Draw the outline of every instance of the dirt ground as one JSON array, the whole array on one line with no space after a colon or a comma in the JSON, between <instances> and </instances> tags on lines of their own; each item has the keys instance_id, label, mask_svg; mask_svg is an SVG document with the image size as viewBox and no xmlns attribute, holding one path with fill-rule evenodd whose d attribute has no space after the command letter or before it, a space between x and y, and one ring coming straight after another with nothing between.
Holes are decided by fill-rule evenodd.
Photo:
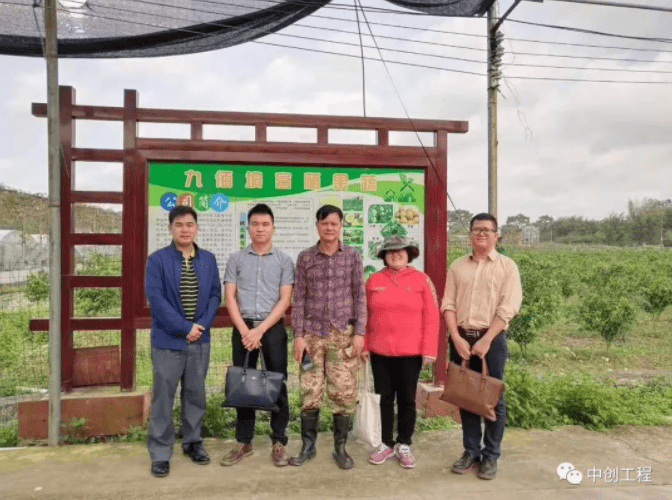
<instances>
[{"instance_id":1,"label":"dirt ground","mask_svg":"<svg viewBox=\"0 0 672 500\"><path fill-rule=\"evenodd\" d=\"M498 477L492 481L479 480L473 472L462 477L451 473L449 466L461 453L461 431L430 431L417 435L413 446L417 462L416 469L404 471L394 459L376 467L367 462L368 446L353 441L347 447L357 465L350 471L338 470L331 457L332 435L320 434L318 441L318 456L303 467L275 468L270 461L270 442L265 439L255 439L255 454L233 467L221 467L218 462L231 445L230 441L209 438L205 443L213 460L209 466L194 465L176 449L168 478L156 479L149 474L150 461L143 443L131 443L67 446L53 449L45 447L0 450L0 499L101 499L247 499L260 500L369 499L410 500L433 499L544 500L549 499L672 500L672 427L635 427L625 426L606 432L592 432L580 427L566 427L555 431L508 429L505 435ZM568 462L573 465L572 483L558 476L558 465ZM299 436L291 436L289 446L290 454L299 450Z\"/></svg>"}]
</instances>

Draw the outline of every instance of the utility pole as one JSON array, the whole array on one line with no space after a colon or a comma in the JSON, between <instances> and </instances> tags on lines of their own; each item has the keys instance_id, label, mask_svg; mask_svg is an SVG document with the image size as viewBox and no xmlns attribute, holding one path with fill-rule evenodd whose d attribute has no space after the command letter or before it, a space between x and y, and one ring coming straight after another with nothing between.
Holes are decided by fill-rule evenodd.
<instances>
[{"instance_id":1,"label":"utility pole","mask_svg":"<svg viewBox=\"0 0 672 500\"><path fill-rule=\"evenodd\" d=\"M488 104L488 212L498 218L498 210L497 192L498 188L497 178L498 161L498 144L497 121L498 97L499 81L501 77L500 67L502 59L503 48L500 46L504 36L497 31L501 22L498 18L497 5L496 0L488 10L487 19L488 47L488 80L487 84Z\"/></svg>"},{"instance_id":2,"label":"utility pole","mask_svg":"<svg viewBox=\"0 0 672 500\"><path fill-rule=\"evenodd\" d=\"M48 441L49 446L58 446L60 439L61 413L61 298L61 222L60 217L61 195L61 184L60 97L58 78L57 24L57 0L44 0L45 45L44 45L47 73L48 163L49 181L49 200L50 220L49 253L50 301L49 339L49 360L50 364L49 393Z\"/></svg>"}]
</instances>

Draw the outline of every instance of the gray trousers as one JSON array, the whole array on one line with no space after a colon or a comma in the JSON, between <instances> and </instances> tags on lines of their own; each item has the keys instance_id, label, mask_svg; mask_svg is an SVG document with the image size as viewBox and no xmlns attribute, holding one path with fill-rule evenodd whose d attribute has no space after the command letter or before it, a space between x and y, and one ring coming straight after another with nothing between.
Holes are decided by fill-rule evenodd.
<instances>
[{"instance_id":1,"label":"gray trousers","mask_svg":"<svg viewBox=\"0 0 672 500\"><path fill-rule=\"evenodd\" d=\"M153 389L151 413L147 445L152 461L169 461L172 455L175 436L172 416L174 400L178 383L181 382L182 429L183 433L182 443L183 449L192 443L202 442L201 431L202 423L206 408L205 380L209 365L210 351L210 343L188 344L187 350L174 350L151 347L153 369Z\"/></svg>"}]
</instances>

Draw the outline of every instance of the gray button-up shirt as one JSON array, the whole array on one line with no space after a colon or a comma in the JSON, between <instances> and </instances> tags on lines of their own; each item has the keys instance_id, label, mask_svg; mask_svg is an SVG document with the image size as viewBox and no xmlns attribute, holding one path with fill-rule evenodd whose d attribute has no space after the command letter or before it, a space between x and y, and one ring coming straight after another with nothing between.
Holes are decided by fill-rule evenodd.
<instances>
[{"instance_id":1,"label":"gray button-up shirt","mask_svg":"<svg viewBox=\"0 0 672 500\"><path fill-rule=\"evenodd\" d=\"M280 287L294 283L294 265L291 257L273 246L265 255L258 255L250 246L231 255L227 263L223 280L225 285L227 282L237 284L237 297L240 311L243 318L262 320L268 316L280 297Z\"/></svg>"}]
</instances>

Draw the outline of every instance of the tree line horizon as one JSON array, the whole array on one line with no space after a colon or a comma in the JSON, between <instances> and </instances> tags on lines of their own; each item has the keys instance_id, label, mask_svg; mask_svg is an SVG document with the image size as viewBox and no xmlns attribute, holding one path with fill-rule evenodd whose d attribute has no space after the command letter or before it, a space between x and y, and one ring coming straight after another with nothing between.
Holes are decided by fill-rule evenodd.
<instances>
[{"instance_id":1,"label":"tree line horizon","mask_svg":"<svg viewBox=\"0 0 672 500\"><path fill-rule=\"evenodd\" d=\"M505 237L512 233L521 232L524 227L531 226L539 228L540 242L550 242L564 244L599 244L620 246L649 245L672 247L672 199L662 200L647 198L640 201L629 200L627 213L613 213L602 219L592 219L581 216L567 216L555 218L549 215L542 215L533 223L529 217L521 213L507 217L505 223L500 223L500 233ZM449 212L449 230L456 235L467 233L470 221L474 214L467 210L459 209Z\"/></svg>"}]
</instances>

